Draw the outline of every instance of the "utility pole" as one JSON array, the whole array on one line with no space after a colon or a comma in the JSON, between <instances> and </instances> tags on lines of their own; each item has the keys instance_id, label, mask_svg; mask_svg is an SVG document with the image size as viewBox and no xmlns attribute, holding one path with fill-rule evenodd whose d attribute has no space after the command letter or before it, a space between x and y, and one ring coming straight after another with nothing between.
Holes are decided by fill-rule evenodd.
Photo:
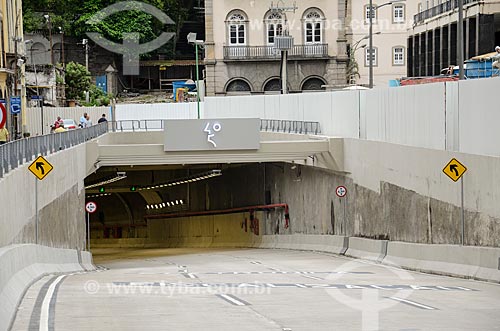
<instances>
[{"instance_id":1,"label":"utility pole","mask_svg":"<svg viewBox=\"0 0 500 331\"><path fill-rule=\"evenodd\" d=\"M458 56L459 74L459 79L462 80L465 78L464 75L464 59L463 26L463 0L458 0L458 11L457 34L457 52Z\"/></svg>"}]
</instances>

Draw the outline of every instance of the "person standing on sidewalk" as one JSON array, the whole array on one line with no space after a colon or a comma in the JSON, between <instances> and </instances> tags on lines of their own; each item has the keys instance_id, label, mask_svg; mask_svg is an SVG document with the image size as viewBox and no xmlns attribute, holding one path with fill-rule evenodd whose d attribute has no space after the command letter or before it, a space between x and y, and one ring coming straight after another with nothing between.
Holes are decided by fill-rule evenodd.
<instances>
[{"instance_id":1,"label":"person standing on sidewalk","mask_svg":"<svg viewBox=\"0 0 500 331\"><path fill-rule=\"evenodd\" d=\"M9 140L9 133L7 129L4 124L4 126L0 128L0 145L6 144Z\"/></svg>"}]
</instances>

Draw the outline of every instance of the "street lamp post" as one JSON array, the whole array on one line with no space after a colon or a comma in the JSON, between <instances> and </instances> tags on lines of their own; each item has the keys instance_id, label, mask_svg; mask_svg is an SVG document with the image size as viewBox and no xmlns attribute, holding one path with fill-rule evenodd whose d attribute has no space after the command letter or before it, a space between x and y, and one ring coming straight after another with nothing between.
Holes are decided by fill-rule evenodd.
<instances>
[{"instance_id":1,"label":"street lamp post","mask_svg":"<svg viewBox=\"0 0 500 331\"><path fill-rule=\"evenodd\" d=\"M47 13L44 17L46 20L48 25L49 35L50 46L51 58L51 64L54 65L54 59L53 46L52 29L52 25L50 17Z\"/></svg>"},{"instance_id":2,"label":"street lamp post","mask_svg":"<svg viewBox=\"0 0 500 331\"><path fill-rule=\"evenodd\" d=\"M359 45L361 42L370 38L370 35L366 35L355 42L354 42L350 49L349 53L348 54L350 63L354 58L354 61L356 61L354 55L355 57L355 52L360 48L364 48L368 45L365 44L360 46ZM373 35L377 35L381 33L380 31L373 33ZM351 79L351 77L349 77L349 82Z\"/></svg>"},{"instance_id":3,"label":"street lamp post","mask_svg":"<svg viewBox=\"0 0 500 331\"><path fill-rule=\"evenodd\" d=\"M369 57L369 88L373 88L373 61L374 57L373 40L373 18L375 14L375 11L382 7L396 3L407 1L405 0L394 0L384 3L373 8L373 0L369 0L369 47L368 51Z\"/></svg>"},{"instance_id":4,"label":"street lamp post","mask_svg":"<svg viewBox=\"0 0 500 331\"><path fill-rule=\"evenodd\" d=\"M199 62L198 47L200 47L203 49L204 45L204 41L202 40L197 40L197 34L195 33L189 33L187 37L188 43L196 45L195 46L195 51L196 55L195 55L196 77L197 101L197 118L200 119L200 91L199 72Z\"/></svg>"},{"instance_id":5,"label":"street lamp post","mask_svg":"<svg viewBox=\"0 0 500 331\"><path fill-rule=\"evenodd\" d=\"M35 85L37 96L38 97L37 102L40 107L41 127L41 132L42 136L44 133L44 129L43 108L43 98L40 94L39 90L37 72L36 63L34 62L33 53L33 40L26 40L25 42L26 46L27 44L31 44L30 50L30 54L31 64L34 68L35 80Z\"/></svg>"}]
</instances>

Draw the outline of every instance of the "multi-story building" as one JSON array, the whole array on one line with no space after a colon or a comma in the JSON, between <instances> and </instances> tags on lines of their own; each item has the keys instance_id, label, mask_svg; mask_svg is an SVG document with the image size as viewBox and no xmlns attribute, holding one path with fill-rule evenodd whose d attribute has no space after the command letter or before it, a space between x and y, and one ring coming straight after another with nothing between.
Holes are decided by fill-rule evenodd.
<instances>
[{"instance_id":1,"label":"multi-story building","mask_svg":"<svg viewBox=\"0 0 500 331\"><path fill-rule=\"evenodd\" d=\"M1 49L0 68L0 92L3 98L7 98L9 91L7 84L9 75L14 76L16 70L23 66L23 62L17 62L24 53L22 9L22 0L2 0L0 9L1 11L1 29L2 41L0 44ZM19 92L22 85L18 85Z\"/></svg>"},{"instance_id":2,"label":"multi-story building","mask_svg":"<svg viewBox=\"0 0 500 331\"><path fill-rule=\"evenodd\" d=\"M419 76L438 75L443 68L458 65L457 57L457 38L458 4L457 0L429 0L418 4L418 12L414 17L415 24L411 30L408 40L408 51L409 55L407 64L409 76ZM496 45L500 45L500 2L493 1L464 0L464 32L463 36L464 54L465 59L478 55L493 52Z\"/></svg>"},{"instance_id":3,"label":"multi-story building","mask_svg":"<svg viewBox=\"0 0 500 331\"><path fill-rule=\"evenodd\" d=\"M207 94L212 95L230 93L262 93L280 91L280 54L274 47L275 38L287 34L294 38L294 44L288 53L288 90L292 92L308 90L319 90L328 85L346 84L346 75L345 70L347 62L345 27L346 0L303 0L295 4L291 1L278 1L273 4L269 1L227 0L206 0L205 4L206 12L206 26L205 59ZM283 10L277 10L278 4Z\"/></svg>"},{"instance_id":4,"label":"multi-story building","mask_svg":"<svg viewBox=\"0 0 500 331\"><path fill-rule=\"evenodd\" d=\"M387 86L391 79L400 78L407 75L407 42L408 30L413 24L413 14L417 12L417 0L411 0L395 2L373 0L372 6L374 7L372 20L373 36L373 77L374 87ZM370 13L368 0L350 2L347 25L348 30L347 34L350 46L348 52L355 57L359 75L354 72L350 72L352 78L351 83L364 84L369 84L369 63L370 59L369 40L369 23Z\"/></svg>"}]
</instances>

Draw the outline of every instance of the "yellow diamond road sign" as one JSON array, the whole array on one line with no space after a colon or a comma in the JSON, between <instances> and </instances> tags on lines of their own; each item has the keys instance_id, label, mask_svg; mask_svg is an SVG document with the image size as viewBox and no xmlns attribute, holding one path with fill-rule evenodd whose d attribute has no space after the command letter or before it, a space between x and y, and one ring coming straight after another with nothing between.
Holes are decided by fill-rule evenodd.
<instances>
[{"instance_id":1,"label":"yellow diamond road sign","mask_svg":"<svg viewBox=\"0 0 500 331\"><path fill-rule=\"evenodd\" d=\"M454 181L458 181L467 170L467 168L455 158L454 158L444 167L443 171L448 177Z\"/></svg>"},{"instance_id":2,"label":"yellow diamond road sign","mask_svg":"<svg viewBox=\"0 0 500 331\"><path fill-rule=\"evenodd\" d=\"M39 180L43 180L53 169L53 167L46 159L41 156L39 156L28 168Z\"/></svg>"}]
</instances>

